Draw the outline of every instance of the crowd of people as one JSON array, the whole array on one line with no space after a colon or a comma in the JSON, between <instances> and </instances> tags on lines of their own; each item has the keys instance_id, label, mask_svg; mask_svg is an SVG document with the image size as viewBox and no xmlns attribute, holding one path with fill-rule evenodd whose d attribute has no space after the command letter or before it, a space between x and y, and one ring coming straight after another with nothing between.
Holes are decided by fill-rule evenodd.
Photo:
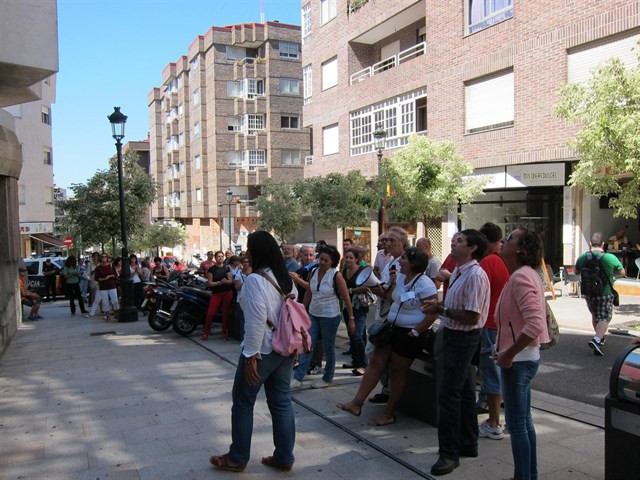
<instances>
[{"instance_id":1,"label":"crowd of people","mask_svg":"<svg viewBox=\"0 0 640 480\"><path fill-rule=\"evenodd\" d=\"M368 424L379 428L396 422L395 408L404 393L410 366L423 348L423 339L438 320L442 341L442 373L439 392L439 458L430 470L433 475L446 475L459 466L460 457L477 457L479 436L500 441L505 435L500 419L502 403L509 428L516 479L537 478L536 435L531 416L531 384L540 363L540 345L549 341L543 284L538 270L542 260L542 242L537 234L521 227L505 236L498 226L489 222L478 230L466 229L453 236L450 255L442 262L433 255L428 238L420 239L412 247L403 228L393 227L379 238L379 251L372 264L380 285L369 287L355 280L366 265L363 249L345 238L342 257L337 248L319 240L315 247L278 246L267 232L256 232L249 237L247 270L243 269L240 305L244 319L244 341L233 388L232 441L228 454L209 457L210 464L222 470L243 471L249 459L254 402L263 384L273 421L274 455L262 458L262 464L289 472L294 464L295 425L289 391L304 388L324 388L332 385L336 367L335 342L339 324L344 321L349 335L351 361L342 365L362 380L354 397L336 407L352 415L360 416L367 401L386 405ZM309 312L312 351L296 358L280 356L272 351L270 325L276 325L282 297L264 277L265 273L278 284L281 291L295 296ZM384 340L367 338L366 321L369 309L376 308L376 323L393 325L390 336ZM208 270L210 286L229 285L230 270L216 274L214 263ZM476 379L472 361L478 351L482 393L476 399ZM477 413L488 410L489 418L478 425ZM319 380L307 383L307 377L322 374ZM383 390L370 397L379 382ZM438 299L438 287L443 286L443 300ZM261 275L246 275L253 270Z\"/></svg>"}]
</instances>

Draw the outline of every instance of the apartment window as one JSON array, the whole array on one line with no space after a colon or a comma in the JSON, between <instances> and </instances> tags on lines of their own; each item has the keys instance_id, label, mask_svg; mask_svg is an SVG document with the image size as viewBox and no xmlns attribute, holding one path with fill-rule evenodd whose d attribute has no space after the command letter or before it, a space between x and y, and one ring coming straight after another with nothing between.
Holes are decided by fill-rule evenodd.
<instances>
[{"instance_id":1,"label":"apartment window","mask_svg":"<svg viewBox=\"0 0 640 480\"><path fill-rule=\"evenodd\" d=\"M569 52L567 60L568 74L568 83L581 83L589 80L598 67L603 66L610 58L618 58L627 69L635 68L638 64L637 48L637 44L640 39L640 33L622 38L618 38L613 41L610 40L605 43L600 42L596 45L589 45L586 47L580 47Z\"/></svg>"},{"instance_id":2,"label":"apartment window","mask_svg":"<svg viewBox=\"0 0 640 480\"><path fill-rule=\"evenodd\" d=\"M185 162L180 162L179 167L179 174L180 176L184 176L185 174Z\"/></svg>"},{"instance_id":3,"label":"apartment window","mask_svg":"<svg viewBox=\"0 0 640 480\"><path fill-rule=\"evenodd\" d=\"M288 78L280 78L279 88L280 94L299 94L299 85L300 81L298 79Z\"/></svg>"},{"instance_id":4,"label":"apartment window","mask_svg":"<svg viewBox=\"0 0 640 480\"><path fill-rule=\"evenodd\" d=\"M196 188L195 191L195 197L196 203L201 203L202 201L202 189L200 188Z\"/></svg>"},{"instance_id":5,"label":"apartment window","mask_svg":"<svg viewBox=\"0 0 640 480\"><path fill-rule=\"evenodd\" d=\"M200 155L196 155L194 158L194 167L196 171L200 171L201 169L201 157Z\"/></svg>"},{"instance_id":6,"label":"apartment window","mask_svg":"<svg viewBox=\"0 0 640 480\"><path fill-rule=\"evenodd\" d=\"M21 205L25 205L26 203L26 186L24 185L19 185L18 188L18 196L19 204Z\"/></svg>"},{"instance_id":7,"label":"apartment window","mask_svg":"<svg viewBox=\"0 0 640 480\"><path fill-rule=\"evenodd\" d=\"M426 27L422 27L418 30L417 35L416 43L419 43L426 42Z\"/></svg>"},{"instance_id":8,"label":"apartment window","mask_svg":"<svg viewBox=\"0 0 640 480\"><path fill-rule=\"evenodd\" d=\"M323 155L328 155L338 153L339 149L339 145L338 124L334 124L323 128Z\"/></svg>"},{"instance_id":9,"label":"apartment window","mask_svg":"<svg viewBox=\"0 0 640 480\"><path fill-rule=\"evenodd\" d=\"M350 155L356 155L373 151L374 147L373 132L380 127L386 131L385 148L396 148L407 144L409 136L415 133L426 131L426 89L421 89L371 105L350 114Z\"/></svg>"},{"instance_id":10,"label":"apartment window","mask_svg":"<svg viewBox=\"0 0 640 480\"><path fill-rule=\"evenodd\" d=\"M242 81L242 96L248 99L252 99L258 96L264 96L265 92L264 87L264 79L247 78Z\"/></svg>"},{"instance_id":11,"label":"apartment window","mask_svg":"<svg viewBox=\"0 0 640 480\"><path fill-rule=\"evenodd\" d=\"M228 154L228 166L232 168L241 168L243 163L243 152L241 151L229 151Z\"/></svg>"},{"instance_id":12,"label":"apartment window","mask_svg":"<svg viewBox=\"0 0 640 480\"><path fill-rule=\"evenodd\" d=\"M241 59L246 57L246 50L244 47L230 46L226 46L226 56L227 60L232 60Z\"/></svg>"},{"instance_id":13,"label":"apartment window","mask_svg":"<svg viewBox=\"0 0 640 480\"><path fill-rule=\"evenodd\" d=\"M178 145L183 145L184 143L184 134L182 133L181 132L178 136Z\"/></svg>"},{"instance_id":14,"label":"apartment window","mask_svg":"<svg viewBox=\"0 0 640 480\"><path fill-rule=\"evenodd\" d=\"M513 17L513 0L466 0L467 18L466 27L466 33L470 34L484 29L509 18Z\"/></svg>"},{"instance_id":15,"label":"apartment window","mask_svg":"<svg viewBox=\"0 0 640 480\"><path fill-rule=\"evenodd\" d=\"M229 116L228 118L227 116L228 131L240 131L242 126L242 117L240 116Z\"/></svg>"},{"instance_id":16,"label":"apartment window","mask_svg":"<svg viewBox=\"0 0 640 480\"><path fill-rule=\"evenodd\" d=\"M297 59L299 58L299 45L296 43L280 41L279 44L279 54L280 58L284 58Z\"/></svg>"},{"instance_id":17,"label":"apartment window","mask_svg":"<svg viewBox=\"0 0 640 480\"><path fill-rule=\"evenodd\" d=\"M194 106L199 104L200 100L200 94L199 89L195 89L193 92L193 102Z\"/></svg>"},{"instance_id":18,"label":"apartment window","mask_svg":"<svg viewBox=\"0 0 640 480\"><path fill-rule=\"evenodd\" d=\"M320 0L321 18L321 24L323 25L332 19L336 17L337 13L337 0Z\"/></svg>"},{"instance_id":19,"label":"apartment window","mask_svg":"<svg viewBox=\"0 0 640 480\"><path fill-rule=\"evenodd\" d=\"M198 138L199 137L201 133L201 129L200 122L195 122L193 126L193 136L194 138Z\"/></svg>"},{"instance_id":20,"label":"apartment window","mask_svg":"<svg viewBox=\"0 0 640 480\"><path fill-rule=\"evenodd\" d=\"M227 93L229 97L241 98L243 95L243 84L242 82L232 81L228 81L227 84Z\"/></svg>"},{"instance_id":21,"label":"apartment window","mask_svg":"<svg viewBox=\"0 0 640 480\"><path fill-rule=\"evenodd\" d=\"M244 153L243 164L243 168L250 171L253 171L257 169L266 167L266 152L263 150L246 150L242 153Z\"/></svg>"},{"instance_id":22,"label":"apartment window","mask_svg":"<svg viewBox=\"0 0 640 480\"><path fill-rule=\"evenodd\" d=\"M242 117L242 131L246 134L251 135L255 134L259 130L264 130L265 127L264 122L264 115L260 114L247 114Z\"/></svg>"},{"instance_id":23,"label":"apartment window","mask_svg":"<svg viewBox=\"0 0 640 480\"><path fill-rule=\"evenodd\" d=\"M474 133L486 130L510 126L514 125L514 79L513 70L470 82L465 83L465 127L466 133Z\"/></svg>"},{"instance_id":24,"label":"apartment window","mask_svg":"<svg viewBox=\"0 0 640 480\"><path fill-rule=\"evenodd\" d=\"M281 115L281 128L286 129L299 129L299 116L297 115Z\"/></svg>"},{"instance_id":25,"label":"apartment window","mask_svg":"<svg viewBox=\"0 0 640 480\"><path fill-rule=\"evenodd\" d=\"M48 149L44 149L43 152L43 161L45 165L52 165L52 154L50 150Z\"/></svg>"},{"instance_id":26,"label":"apartment window","mask_svg":"<svg viewBox=\"0 0 640 480\"><path fill-rule=\"evenodd\" d=\"M300 165L300 150L288 149L282 149L281 152L281 161L282 165Z\"/></svg>"},{"instance_id":27,"label":"apartment window","mask_svg":"<svg viewBox=\"0 0 640 480\"><path fill-rule=\"evenodd\" d=\"M337 57L335 57L323 63L322 64L322 91L326 90L338 84L338 64Z\"/></svg>"},{"instance_id":28,"label":"apartment window","mask_svg":"<svg viewBox=\"0 0 640 480\"><path fill-rule=\"evenodd\" d=\"M181 191L179 195L180 199L180 203L185 204L187 199L187 197L185 193L185 191Z\"/></svg>"},{"instance_id":29,"label":"apartment window","mask_svg":"<svg viewBox=\"0 0 640 480\"><path fill-rule=\"evenodd\" d=\"M49 107L43 106L42 105L42 110L41 117L42 123L49 125L51 125L51 111Z\"/></svg>"},{"instance_id":30,"label":"apartment window","mask_svg":"<svg viewBox=\"0 0 640 480\"><path fill-rule=\"evenodd\" d=\"M302 7L301 15L302 19L301 23L302 29L302 42L303 44L311 40L311 29L312 25L311 20L312 19L311 14L311 1Z\"/></svg>"},{"instance_id":31,"label":"apartment window","mask_svg":"<svg viewBox=\"0 0 640 480\"><path fill-rule=\"evenodd\" d=\"M199 57L198 55L191 61L190 66L190 71L189 69L190 78L194 78L192 77L199 73Z\"/></svg>"},{"instance_id":32,"label":"apartment window","mask_svg":"<svg viewBox=\"0 0 640 480\"><path fill-rule=\"evenodd\" d=\"M50 205L54 204L53 203L54 197L54 191L53 187L44 187L44 194L45 204Z\"/></svg>"},{"instance_id":33,"label":"apartment window","mask_svg":"<svg viewBox=\"0 0 640 480\"><path fill-rule=\"evenodd\" d=\"M303 68L303 86L304 104L310 103L312 98L312 65L310 64Z\"/></svg>"},{"instance_id":34,"label":"apartment window","mask_svg":"<svg viewBox=\"0 0 640 480\"><path fill-rule=\"evenodd\" d=\"M183 76L181 73L177 78L177 88L179 89L183 87Z\"/></svg>"}]
</instances>

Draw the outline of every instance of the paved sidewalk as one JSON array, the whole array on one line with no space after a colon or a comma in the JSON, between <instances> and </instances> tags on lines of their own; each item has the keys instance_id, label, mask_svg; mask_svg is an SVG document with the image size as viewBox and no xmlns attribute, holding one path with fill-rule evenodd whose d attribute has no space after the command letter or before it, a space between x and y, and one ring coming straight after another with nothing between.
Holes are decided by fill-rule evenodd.
<instances>
[{"instance_id":1,"label":"paved sidewalk","mask_svg":"<svg viewBox=\"0 0 640 480\"><path fill-rule=\"evenodd\" d=\"M206 462L211 453L226 453L230 440L230 406L234 367L223 359L236 363L239 352L238 342L221 342L215 334L205 344L209 351L169 330L163 333L152 332L143 316L137 323L121 324L69 315L66 303L45 304L41 311L46 320L24 324L0 361L0 479L138 480L244 478L396 479L430 478L429 467L437 458L437 429L399 413L397 424L381 428L368 427L366 422L380 411L380 406L367 405L359 419L337 409L334 403L352 398L360 379L348 375L349 371L337 369L336 386L322 390L305 390L294 394L297 427L296 464L291 474L278 473L260 464L259 457L272 454L271 425L263 395L256 405L252 459L243 475L214 471ZM543 394L534 394L534 416L538 433L540 480L604 478L604 430L550 412L575 415L586 409L594 417L602 417L602 409ZM509 436L502 440L480 439L480 458L462 460L460 467L445 479L503 479L513 475Z\"/></svg>"}]
</instances>

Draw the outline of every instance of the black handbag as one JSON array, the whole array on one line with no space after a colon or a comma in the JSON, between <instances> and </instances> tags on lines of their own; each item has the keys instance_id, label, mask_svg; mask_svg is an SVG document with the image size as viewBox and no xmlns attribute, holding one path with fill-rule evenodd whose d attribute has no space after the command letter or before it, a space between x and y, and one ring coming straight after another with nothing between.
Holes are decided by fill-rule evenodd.
<instances>
[{"instance_id":1,"label":"black handbag","mask_svg":"<svg viewBox=\"0 0 640 480\"><path fill-rule=\"evenodd\" d=\"M377 347L381 347L390 344L395 326L395 321L391 323L384 321L372 324L369 328L367 333L368 335L368 341Z\"/></svg>"}]
</instances>

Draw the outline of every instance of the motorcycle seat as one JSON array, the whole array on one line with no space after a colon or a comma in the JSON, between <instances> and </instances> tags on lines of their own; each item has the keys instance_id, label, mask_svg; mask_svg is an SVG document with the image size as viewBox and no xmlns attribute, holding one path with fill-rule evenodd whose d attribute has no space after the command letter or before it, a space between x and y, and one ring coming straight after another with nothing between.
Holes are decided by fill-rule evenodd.
<instances>
[{"instance_id":1,"label":"motorcycle seat","mask_svg":"<svg viewBox=\"0 0 640 480\"><path fill-rule=\"evenodd\" d=\"M204 299L209 300L210 300L212 293L211 291L205 290L199 288L191 287L183 287L182 289L198 296Z\"/></svg>"}]
</instances>

